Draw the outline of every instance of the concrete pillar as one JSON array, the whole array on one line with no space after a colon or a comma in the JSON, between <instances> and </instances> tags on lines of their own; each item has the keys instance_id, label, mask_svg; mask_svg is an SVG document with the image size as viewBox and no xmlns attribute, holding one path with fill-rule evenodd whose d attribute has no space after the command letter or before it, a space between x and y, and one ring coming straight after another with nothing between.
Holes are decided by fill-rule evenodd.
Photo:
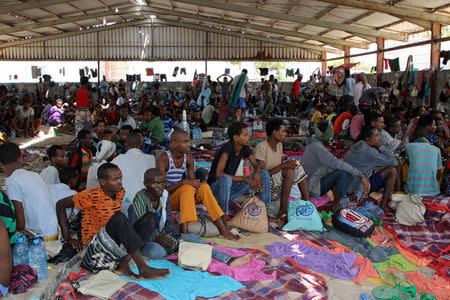
<instances>
[{"instance_id":1,"label":"concrete pillar","mask_svg":"<svg viewBox=\"0 0 450 300\"><path fill-rule=\"evenodd\" d=\"M322 51L321 56L322 62L321 66L321 70L322 76L326 76L327 68L327 64L326 60L327 56L326 55L326 51Z\"/></svg>"},{"instance_id":2,"label":"concrete pillar","mask_svg":"<svg viewBox=\"0 0 450 300\"><path fill-rule=\"evenodd\" d=\"M349 64L350 62L350 56L349 58L350 52L350 47L348 46L344 46L344 56L345 56L344 60L344 64Z\"/></svg>"},{"instance_id":3,"label":"concrete pillar","mask_svg":"<svg viewBox=\"0 0 450 300\"><path fill-rule=\"evenodd\" d=\"M384 39L380 37L377 37L377 63L376 67L377 81L377 85L378 87L381 83L381 74L383 73L384 67L384 52L381 50L384 50Z\"/></svg>"},{"instance_id":4,"label":"concrete pillar","mask_svg":"<svg viewBox=\"0 0 450 300\"><path fill-rule=\"evenodd\" d=\"M440 69L440 49L441 43L433 40L441 38L441 23L432 22L432 28L430 61L430 70L431 74L430 79L430 105L434 106L436 100L439 95L439 91L437 89L437 75Z\"/></svg>"}]
</instances>

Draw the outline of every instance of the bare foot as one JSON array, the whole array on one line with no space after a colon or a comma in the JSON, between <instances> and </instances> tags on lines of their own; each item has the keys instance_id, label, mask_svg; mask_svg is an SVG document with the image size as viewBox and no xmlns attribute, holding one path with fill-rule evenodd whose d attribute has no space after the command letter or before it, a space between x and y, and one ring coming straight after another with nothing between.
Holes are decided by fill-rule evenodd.
<instances>
[{"instance_id":1,"label":"bare foot","mask_svg":"<svg viewBox=\"0 0 450 300\"><path fill-rule=\"evenodd\" d=\"M388 206L386 205L387 206L382 205L381 207L385 213L387 215L392 214L390 215L395 215L395 210L394 210Z\"/></svg>"},{"instance_id":2,"label":"bare foot","mask_svg":"<svg viewBox=\"0 0 450 300\"><path fill-rule=\"evenodd\" d=\"M278 228L282 228L285 224L280 218L273 218L269 216L268 217L268 221L271 222L275 223Z\"/></svg>"},{"instance_id":3,"label":"bare foot","mask_svg":"<svg viewBox=\"0 0 450 300\"><path fill-rule=\"evenodd\" d=\"M121 262L114 272L119 275L122 275L127 276L134 280L140 280L140 276L132 272L128 265L129 259L125 259L121 261Z\"/></svg>"},{"instance_id":4,"label":"bare foot","mask_svg":"<svg viewBox=\"0 0 450 300\"><path fill-rule=\"evenodd\" d=\"M238 266L243 265L248 263L251 257L251 255L250 253L240 257L234 257L230 259L229 264L231 266Z\"/></svg>"},{"instance_id":5,"label":"bare foot","mask_svg":"<svg viewBox=\"0 0 450 300\"><path fill-rule=\"evenodd\" d=\"M139 275L142 279L153 280L163 279L169 275L171 271L170 269L159 269L150 267L147 265L142 265L139 269Z\"/></svg>"},{"instance_id":6,"label":"bare foot","mask_svg":"<svg viewBox=\"0 0 450 300\"><path fill-rule=\"evenodd\" d=\"M242 238L238 235L236 235L232 234L228 229L226 231L222 232L221 233L219 236L233 241L238 241Z\"/></svg>"}]
</instances>

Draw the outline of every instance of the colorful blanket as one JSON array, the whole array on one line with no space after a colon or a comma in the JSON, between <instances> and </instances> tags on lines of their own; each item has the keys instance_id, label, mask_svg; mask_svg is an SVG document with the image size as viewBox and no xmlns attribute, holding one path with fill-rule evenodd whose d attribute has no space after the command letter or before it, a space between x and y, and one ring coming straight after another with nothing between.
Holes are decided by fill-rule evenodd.
<instances>
[{"instance_id":1,"label":"colorful blanket","mask_svg":"<svg viewBox=\"0 0 450 300\"><path fill-rule=\"evenodd\" d=\"M407 226L399 224L394 221L394 217L387 217L383 219L383 226L394 238L397 243L402 247L418 256L433 259L433 261L430 266L437 270L438 273L449 279L450 275L450 212L431 211L427 210L425 217L425 224L421 224L413 226Z\"/></svg>"},{"instance_id":2,"label":"colorful blanket","mask_svg":"<svg viewBox=\"0 0 450 300\"><path fill-rule=\"evenodd\" d=\"M272 233L287 239L288 240L294 242L303 241L301 240L306 240L310 241L320 247L323 247L331 250L336 248L327 240L316 236L314 234L308 231L299 230L299 231L286 232L272 226L269 226L269 231Z\"/></svg>"},{"instance_id":3,"label":"colorful blanket","mask_svg":"<svg viewBox=\"0 0 450 300\"><path fill-rule=\"evenodd\" d=\"M259 250L253 250L252 253L255 258L265 262L264 273L271 274L275 271L277 274L277 280L251 281L246 281L240 282L246 287L234 292L225 293L217 297L208 299L288 299L303 299L307 300L312 299L328 299L327 294L328 287L324 278L301 267L289 258L270 258L263 252ZM129 282L110 298L114 300L125 299L155 299L160 300L165 299L157 293L144 288L135 283ZM82 295L73 290L71 283L72 279L67 279L61 283L56 294L64 296L66 300L81 299L99 299L95 297ZM80 282L88 279L94 273L84 270L78 274L76 281ZM248 251L251 249L239 249ZM206 299L200 297L196 299ZM217 275L215 272L211 274Z\"/></svg>"}]
</instances>

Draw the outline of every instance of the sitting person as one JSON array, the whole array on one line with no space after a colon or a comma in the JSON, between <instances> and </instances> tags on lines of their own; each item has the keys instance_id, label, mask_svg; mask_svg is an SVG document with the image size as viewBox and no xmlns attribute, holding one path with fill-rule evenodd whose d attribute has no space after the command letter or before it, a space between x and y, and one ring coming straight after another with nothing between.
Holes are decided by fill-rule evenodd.
<instances>
[{"instance_id":1,"label":"sitting person","mask_svg":"<svg viewBox=\"0 0 450 300\"><path fill-rule=\"evenodd\" d=\"M96 153L96 150L93 146L93 140L92 135L88 129L82 129L78 132L77 137L79 145L75 151L69 154L69 166L74 167L77 171L79 175L79 185L78 190L81 191L86 188L87 176L88 171L92 163L94 157Z\"/></svg>"},{"instance_id":2,"label":"sitting person","mask_svg":"<svg viewBox=\"0 0 450 300\"><path fill-rule=\"evenodd\" d=\"M406 145L406 150L409 163L408 177L406 183L406 192L410 194L416 194L422 196L432 196L440 193L439 182L440 171L442 168L442 159L440 149L430 144L427 138L428 132L427 128L423 126L418 126L415 130L415 135L416 139Z\"/></svg>"},{"instance_id":3,"label":"sitting person","mask_svg":"<svg viewBox=\"0 0 450 300\"><path fill-rule=\"evenodd\" d=\"M307 176L301 165L294 159L287 160L283 162L283 148L282 144L286 136L286 129L282 119L271 119L266 126L266 132L268 139L256 146L255 151L255 158L262 168L267 169L271 177L271 205L267 207L267 212L270 218L275 218L275 222L279 223L281 227L287 222L287 210L288 200L291 190L293 184L297 184L302 196L302 199L309 200L309 195L308 186L306 178Z\"/></svg>"},{"instance_id":4,"label":"sitting person","mask_svg":"<svg viewBox=\"0 0 450 300\"><path fill-rule=\"evenodd\" d=\"M152 143L157 144L163 142L164 138L164 124L160 117L160 111L158 107L153 107L152 111L146 111L144 115L144 121L139 124L139 128L143 129L145 135L150 136Z\"/></svg>"},{"instance_id":5,"label":"sitting person","mask_svg":"<svg viewBox=\"0 0 450 300\"><path fill-rule=\"evenodd\" d=\"M153 155L145 154L141 151L142 143L142 137L137 133L133 132L127 135L126 147L129 149L125 154L121 154L114 158L111 162L119 167L122 173L122 180L125 191L124 201L127 202L123 207L126 215L129 203L130 204L136 193L143 188L144 174L146 170L155 167L155 159Z\"/></svg>"},{"instance_id":6,"label":"sitting person","mask_svg":"<svg viewBox=\"0 0 450 300\"><path fill-rule=\"evenodd\" d=\"M0 144L0 165L3 169L7 177L5 181L6 190L9 198L14 205L17 227L17 231L24 230L29 230L42 236L46 242L55 241L58 237L58 225L54 205L51 201L49 190L47 185L37 173L28 171L21 168L22 162L22 155L18 146L13 143Z\"/></svg>"},{"instance_id":7,"label":"sitting person","mask_svg":"<svg viewBox=\"0 0 450 300\"><path fill-rule=\"evenodd\" d=\"M55 105L51 107L48 113L47 122L50 126L55 126L64 123L65 111L63 107L63 102L61 99L57 99Z\"/></svg>"},{"instance_id":8,"label":"sitting person","mask_svg":"<svg viewBox=\"0 0 450 300\"><path fill-rule=\"evenodd\" d=\"M103 140L99 142L97 149L97 153L92 164L91 165L88 172L86 185L86 189L94 188L100 186L97 176L97 171L99 166L107 162L111 162L117 155L116 150L116 144L107 140Z\"/></svg>"},{"instance_id":9,"label":"sitting person","mask_svg":"<svg viewBox=\"0 0 450 300\"><path fill-rule=\"evenodd\" d=\"M359 171L347 163L339 159L332 154L325 148L324 144L328 143L332 135L325 135L330 125L328 121L318 122L317 129L313 128L310 132L311 136L305 149L302 159L302 165L308 177L308 185L310 196L318 198L333 189L334 196L332 209L335 213L339 209L341 198L347 196L348 179L349 175L353 175L359 177L364 186L364 192L368 193L370 188L366 177Z\"/></svg>"},{"instance_id":10,"label":"sitting person","mask_svg":"<svg viewBox=\"0 0 450 300\"><path fill-rule=\"evenodd\" d=\"M208 182L211 186L214 195L223 211L228 215L229 209L229 201L244 194L251 189L260 194L261 199L268 207L271 203L270 187L271 185L269 172L262 169L260 165L256 160L248 144L249 140L247 124L236 122L231 124L227 132L230 141L224 144L215 157L212 163L209 175ZM242 159L248 159L254 168L253 174L249 176L235 176Z\"/></svg>"},{"instance_id":11,"label":"sitting person","mask_svg":"<svg viewBox=\"0 0 450 300\"><path fill-rule=\"evenodd\" d=\"M124 125L120 130L120 140L118 141L116 141L116 150L117 154L124 154L128 150L125 144L129 133L133 132L135 130L129 125Z\"/></svg>"},{"instance_id":12,"label":"sitting person","mask_svg":"<svg viewBox=\"0 0 450 300\"><path fill-rule=\"evenodd\" d=\"M110 134L106 133L106 121L102 119L95 121L93 132L92 130L93 145L96 149L100 141L105 140L111 140Z\"/></svg>"},{"instance_id":13,"label":"sitting person","mask_svg":"<svg viewBox=\"0 0 450 300\"><path fill-rule=\"evenodd\" d=\"M0 123L7 131L7 133L13 137L17 134L17 118L18 112L16 111L17 107L17 102L13 100L12 99L9 103L9 107L4 109L3 110L1 116Z\"/></svg>"},{"instance_id":14,"label":"sitting person","mask_svg":"<svg viewBox=\"0 0 450 300\"><path fill-rule=\"evenodd\" d=\"M157 168L146 170L144 182L145 188L137 193L130 208L129 219L132 214L135 220L133 227L140 236L147 244L140 250L143 255L151 259L161 259L171 254L170 252L177 250L177 242L184 241L198 243L207 243L201 237L195 234L180 234L174 225L170 216L171 212L170 201L168 201L169 193L165 190L166 180L165 175ZM212 257L217 260L232 266L236 266L247 263L250 257L249 255L241 257L233 257L226 253L213 249L212 252ZM141 226L147 223L145 219L153 219L155 224L151 230L147 227Z\"/></svg>"},{"instance_id":15,"label":"sitting person","mask_svg":"<svg viewBox=\"0 0 450 300\"><path fill-rule=\"evenodd\" d=\"M60 252L49 260L49 262L55 264L67 261L75 255L79 251L82 249L82 245L80 241L71 237L70 230L74 231L78 234L78 238L81 239L81 228L77 226L80 224L76 220L81 218L82 213L73 207L72 197L77 194L78 174L74 168L70 167L64 167L60 173L60 183L49 185L50 194L52 201L55 205L56 212L59 226L60 226L64 243Z\"/></svg>"},{"instance_id":16,"label":"sitting person","mask_svg":"<svg viewBox=\"0 0 450 300\"><path fill-rule=\"evenodd\" d=\"M66 167L68 163L68 159L65 151L62 145L51 145L47 151L47 154L51 162L49 166L45 168L41 171L40 175L46 184L55 184L59 183L59 173L62 169L62 168Z\"/></svg>"},{"instance_id":17,"label":"sitting person","mask_svg":"<svg viewBox=\"0 0 450 300\"><path fill-rule=\"evenodd\" d=\"M381 203L381 208L387 213L392 211L388 205L391 199L395 183L397 179L397 172L396 167L398 164L396 157L388 149L381 145L378 130L374 127L366 126L362 131L357 141L348 152L346 156L345 161L353 167L363 173L366 178L369 178L370 185L370 189L369 193L377 192L383 189L383 195ZM350 180L349 190L354 191L358 200L363 195L363 188L358 178L354 180ZM376 167L384 168L380 171L373 174L373 172Z\"/></svg>"},{"instance_id":18,"label":"sitting person","mask_svg":"<svg viewBox=\"0 0 450 300\"><path fill-rule=\"evenodd\" d=\"M122 105L124 106L120 106L120 112L119 110L120 120L118 124L118 128L120 129L125 125L130 125L134 130L136 127L136 123L134 119L130 116L129 115L129 106L127 105Z\"/></svg>"},{"instance_id":19,"label":"sitting person","mask_svg":"<svg viewBox=\"0 0 450 300\"><path fill-rule=\"evenodd\" d=\"M383 129L379 132L381 140L380 139L381 144L389 150L394 154L402 152L407 141L407 137L409 136L408 129L409 128L405 127L401 140L395 137L401 132L401 121L395 117L391 117L386 120L386 129Z\"/></svg>"},{"instance_id":20,"label":"sitting person","mask_svg":"<svg viewBox=\"0 0 450 300\"><path fill-rule=\"evenodd\" d=\"M196 203L203 203L206 207L210 217L217 226L221 234L225 237L232 240L238 240L240 237L231 233L226 224L226 220L223 212L213 195L212 191L207 183L202 183L195 178L194 169L194 158L190 150L190 135L183 131L178 129L171 134L171 141L170 150L161 154L156 165L167 176L167 190L170 195L170 204L173 210L180 210L180 233L187 233L188 224L197 222L197 218Z\"/></svg>"},{"instance_id":21,"label":"sitting person","mask_svg":"<svg viewBox=\"0 0 450 300\"><path fill-rule=\"evenodd\" d=\"M18 106L16 110L18 112L17 125L17 129L24 129L25 133L25 137L28 137L28 132L31 131L32 135L34 135L38 132L35 131L34 124L34 110L31 106L31 101L27 97L24 101L23 106Z\"/></svg>"},{"instance_id":22,"label":"sitting person","mask_svg":"<svg viewBox=\"0 0 450 300\"><path fill-rule=\"evenodd\" d=\"M120 170L115 164L107 163L100 166L97 173L100 183L100 187L86 190L79 193L73 196L73 202L76 209L83 210L82 223L82 236L83 246L87 247L80 266L92 271L109 270L114 271L119 274L131 277L133 279L160 279L166 277L171 271L167 269L155 269L148 266L139 251L145 244L129 223L126 216L121 212L122 208L123 199L125 192L122 186L122 176ZM139 271L139 275L133 273L128 265L132 257Z\"/></svg>"},{"instance_id":23,"label":"sitting person","mask_svg":"<svg viewBox=\"0 0 450 300\"><path fill-rule=\"evenodd\" d=\"M6 297L9 291L9 287L13 266L13 262L12 247L10 246L8 232L3 221L0 218L0 273L4 275L0 275L0 297Z\"/></svg>"}]
</instances>

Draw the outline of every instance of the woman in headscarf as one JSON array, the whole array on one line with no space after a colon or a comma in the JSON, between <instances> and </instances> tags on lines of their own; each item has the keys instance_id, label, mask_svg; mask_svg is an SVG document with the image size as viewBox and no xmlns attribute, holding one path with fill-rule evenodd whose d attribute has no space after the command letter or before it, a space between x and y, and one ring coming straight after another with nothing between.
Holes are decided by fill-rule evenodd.
<instances>
[{"instance_id":1,"label":"woman in headscarf","mask_svg":"<svg viewBox=\"0 0 450 300\"><path fill-rule=\"evenodd\" d=\"M87 177L86 189L100 187L99 181L97 175L97 171L100 166L101 165L107 162L109 162L116 157L117 153L116 152L116 146L113 142L106 140L99 141L97 154L94 161L89 169Z\"/></svg>"}]
</instances>

